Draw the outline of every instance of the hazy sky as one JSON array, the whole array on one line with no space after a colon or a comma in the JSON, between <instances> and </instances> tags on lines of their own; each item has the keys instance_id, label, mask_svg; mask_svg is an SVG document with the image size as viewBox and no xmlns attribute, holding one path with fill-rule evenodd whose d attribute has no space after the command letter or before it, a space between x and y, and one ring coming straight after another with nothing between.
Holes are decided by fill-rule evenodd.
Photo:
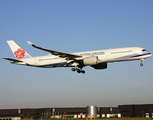
<instances>
[{"instance_id":1,"label":"hazy sky","mask_svg":"<svg viewBox=\"0 0 153 120\"><path fill-rule=\"evenodd\" d=\"M46 55L50 53L33 48L26 41L31 41L37 45L46 48L70 53L74 52L95 50L124 47L142 47L153 53L153 0L72 0L4 0L0 0L0 57L4 57L15 58L10 49L6 41L9 40L13 40L18 44L32 56L37 56ZM122 104L130 104L153 103L153 57L145 60L143 68L140 65L140 61L136 61L113 63L109 63L107 69L103 70L95 70L90 67L85 67L86 74L80 74L71 71L71 68L37 68L11 64L10 62L2 59L0 59L0 109L14 108L57 107L84 107L90 105L96 105L100 107L115 107Z\"/></svg>"}]
</instances>

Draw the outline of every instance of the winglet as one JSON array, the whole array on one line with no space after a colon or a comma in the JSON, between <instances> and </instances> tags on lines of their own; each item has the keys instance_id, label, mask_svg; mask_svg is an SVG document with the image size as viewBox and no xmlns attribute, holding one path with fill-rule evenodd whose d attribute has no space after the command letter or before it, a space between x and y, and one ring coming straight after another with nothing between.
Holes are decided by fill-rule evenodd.
<instances>
[{"instance_id":1,"label":"winglet","mask_svg":"<svg viewBox=\"0 0 153 120\"><path fill-rule=\"evenodd\" d=\"M27 43L29 43L32 47L33 44L31 42L27 41Z\"/></svg>"},{"instance_id":2,"label":"winglet","mask_svg":"<svg viewBox=\"0 0 153 120\"><path fill-rule=\"evenodd\" d=\"M31 46L36 47L38 47L32 43L28 41L27 41Z\"/></svg>"}]
</instances>

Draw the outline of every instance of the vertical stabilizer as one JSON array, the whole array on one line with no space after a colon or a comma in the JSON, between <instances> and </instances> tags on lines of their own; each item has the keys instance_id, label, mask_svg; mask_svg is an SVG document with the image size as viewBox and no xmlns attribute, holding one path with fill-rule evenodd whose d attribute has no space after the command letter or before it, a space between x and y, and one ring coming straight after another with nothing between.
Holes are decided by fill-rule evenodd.
<instances>
[{"instance_id":1,"label":"vertical stabilizer","mask_svg":"<svg viewBox=\"0 0 153 120\"><path fill-rule=\"evenodd\" d=\"M19 46L12 40L11 40L7 41L7 42L11 49L16 58L19 59L30 58L31 56Z\"/></svg>"}]
</instances>

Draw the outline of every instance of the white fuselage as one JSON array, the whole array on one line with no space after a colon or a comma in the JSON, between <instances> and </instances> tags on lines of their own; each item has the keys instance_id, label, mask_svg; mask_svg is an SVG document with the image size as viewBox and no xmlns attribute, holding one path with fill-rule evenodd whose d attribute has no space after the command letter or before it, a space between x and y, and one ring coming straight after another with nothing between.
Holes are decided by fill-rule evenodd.
<instances>
[{"instance_id":1,"label":"white fuselage","mask_svg":"<svg viewBox=\"0 0 153 120\"><path fill-rule=\"evenodd\" d=\"M82 59L88 57L97 56L98 58L99 63L117 62L122 61L136 60L145 59L151 56L151 53L147 52L145 49L138 47L128 47L124 48L109 49L101 50L91 51L81 52L73 53L71 54L77 55L81 55L82 57ZM51 68L54 67L72 67L77 65L74 63L72 63L65 59L61 58L60 57L49 54L50 55L35 57L30 58L22 59L23 62L12 62L12 63L24 65L39 67ZM80 59L79 57L78 60ZM76 59L77 61L77 58Z\"/></svg>"}]
</instances>

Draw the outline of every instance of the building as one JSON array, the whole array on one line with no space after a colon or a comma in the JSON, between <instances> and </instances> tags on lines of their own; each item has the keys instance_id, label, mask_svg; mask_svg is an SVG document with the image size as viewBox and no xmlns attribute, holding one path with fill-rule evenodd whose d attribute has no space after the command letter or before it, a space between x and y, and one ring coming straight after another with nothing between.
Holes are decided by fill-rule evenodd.
<instances>
[{"instance_id":1,"label":"building","mask_svg":"<svg viewBox=\"0 0 153 120\"><path fill-rule=\"evenodd\" d=\"M69 107L65 108L36 108L18 109L0 109L0 120L18 120L18 118L23 119L31 118L35 119L42 118L83 118L87 117L87 107ZM132 105L118 105L118 107L97 107L97 117L120 117L118 116L125 117L153 117L153 104L136 104Z\"/></svg>"},{"instance_id":2,"label":"building","mask_svg":"<svg viewBox=\"0 0 153 120\"><path fill-rule=\"evenodd\" d=\"M51 109L49 108L32 109L26 108L28 109L4 109L0 110L0 119L4 119L3 120L7 119L7 120L18 117L21 118L50 118L51 114Z\"/></svg>"},{"instance_id":3,"label":"building","mask_svg":"<svg viewBox=\"0 0 153 120\"><path fill-rule=\"evenodd\" d=\"M148 117L146 116L151 117L153 117L153 104L134 104L132 105L119 105L118 108L119 113L121 113L122 117Z\"/></svg>"},{"instance_id":4,"label":"building","mask_svg":"<svg viewBox=\"0 0 153 120\"><path fill-rule=\"evenodd\" d=\"M100 107L99 111L96 113L100 115L100 117L104 118L102 117L108 117L108 115L111 117L115 117L116 116L117 118L118 112L118 107Z\"/></svg>"},{"instance_id":5,"label":"building","mask_svg":"<svg viewBox=\"0 0 153 120\"><path fill-rule=\"evenodd\" d=\"M67 118L85 118L87 115L87 107L71 107L67 108L37 108L33 109L35 108L19 109L1 109L0 112L0 119L6 120L7 119L7 120L11 119L15 117L20 117L21 119L32 118L36 119L39 118L64 118L62 117ZM117 114L118 112L118 108L116 107L108 108L110 107L98 107L97 109L97 113L98 117L102 117L102 114ZM4 119L5 117L6 119Z\"/></svg>"}]
</instances>

